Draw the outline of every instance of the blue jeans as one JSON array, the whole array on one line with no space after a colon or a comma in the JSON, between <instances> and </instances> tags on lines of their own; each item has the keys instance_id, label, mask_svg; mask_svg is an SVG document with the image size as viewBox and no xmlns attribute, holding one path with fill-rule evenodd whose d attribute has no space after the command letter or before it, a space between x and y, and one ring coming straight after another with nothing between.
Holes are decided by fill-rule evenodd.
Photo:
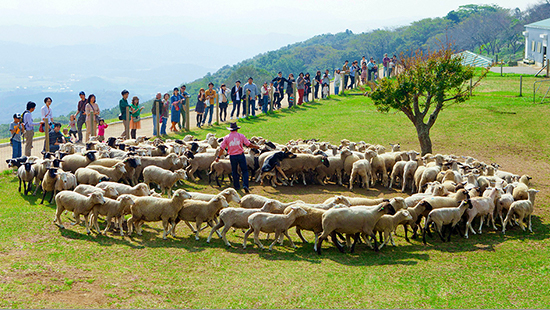
<instances>
[{"instance_id":1,"label":"blue jeans","mask_svg":"<svg viewBox=\"0 0 550 310\"><path fill-rule=\"evenodd\" d=\"M338 95L339 93L339 85L336 85L336 82L334 88L335 95Z\"/></svg>"},{"instance_id":2,"label":"blue jeans","mask_svg":"<svg viewBox=\"0 0 550 310\"><path fill-rule=\"evenodd\" d=\"M269 97L266 95L265 94L262 98L262 111L263 113L267 113L268 109L268 103L269 105L268 101Z\"/></svg>"},{"instance_id":3,"label":"blue jeans","mask_svg":"<svg viewBox=\"0 0 550 310\"><path fill-rule=\"evenodd\" d=\"M161 120L162 121L160 129L160 133L161 135L165 135L167 134L166 131L167 117L162 117Z\"/></svg>"},{"instance_id":4,"label":"blue jeans","mask_svg":"<svg viewBox=\"0 0 550 310\"><path fill-rule=\"evenodd\" d=\"M242 174L243 180L243 188L249 188L249 174L245 156L244 153L237 155L230 155L230 161L232 170L233 186L236 190L240 189L240 178L238 172L238 166L240 166Z\"/></svg>"},{"instance_id":5,"label":"blue jeans","mask_svg":"<svg viewBox=\"0 0 550 310\"><path fill-rule=\"evenodd\" d=\"M252 114L250 115L255 116L255 100L249 100L249 114Z\"/></svg>"},{"instance_id":6,"label":"blue jeans","mask_svg":"<svg viewBox=\"0 0 550 310\"><path fill-rule=\"evenodd\" d=\"M203 116L202 124L204 125L206 121L206 119L208 115L210 116L209 119L208 124L211 125L212 121L212 116L214 112L213 111L214 105L210 105L208 102L207 105L205 109L205 112Z\"/></svg>"},{"instance_id":7,"label":"blue jeans","mask_svg":"<svg viewBox=\"0 0 550 310\"><path fill-rule=\"evenodd\" d=\"M156 127L157 129L156 123L157 125L157 117L156 115L152 115L153 121L153 136L156 136L157 134Z\"/></svg>"},{"instance_id":8,"label":"blue jeans","mask_svg":"<svg viewBox=\"0 0 550 310\"><path fill-rule=\"evenodd\" d=\"M15 141L14 139L12 146L12 158L17 158L22 156L22 148L21 141Z\"/></svg>"}]
</instances>

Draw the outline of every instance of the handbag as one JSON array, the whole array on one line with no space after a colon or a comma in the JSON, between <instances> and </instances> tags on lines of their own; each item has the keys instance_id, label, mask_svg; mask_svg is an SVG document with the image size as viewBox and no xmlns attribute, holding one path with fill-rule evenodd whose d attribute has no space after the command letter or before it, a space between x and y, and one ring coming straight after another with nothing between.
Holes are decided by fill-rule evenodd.
<instances>
[{"instance_id":1,"label":"handbag","mask_svg":"<svg viewBox=\"0 0 550 310\"><path fill-rule=\"evenodd\" d=\"M45 133L43 132L45 132L44 127L45 123L41 123L39 127L39 132Z\"/></svg>"},{"instance_id":2,"label":"handbag","mask_svg":"<svg viewBox=\"0 0 550 310\"><path fill-rule=\"evenodd\" d=\"M140 116L133 116L132 119L133 122L136 123L140 121Z\"/></svg>"},{"instance_id":3,"label":"handbag","mask_svg":"<svg viewBox=\"0 0 550 310\"><path fill-rule=\"evenodd\" d=\"M124 120L123 115L121 112L118 116L119 121L120 120Z\"/></svg>"}]
</instances>

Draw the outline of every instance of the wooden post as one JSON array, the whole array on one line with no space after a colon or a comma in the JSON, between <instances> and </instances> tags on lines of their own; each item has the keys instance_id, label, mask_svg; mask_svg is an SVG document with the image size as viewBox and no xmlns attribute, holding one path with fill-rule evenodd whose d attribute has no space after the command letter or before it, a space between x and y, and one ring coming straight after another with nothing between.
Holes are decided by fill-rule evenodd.
<instances>
[{"instance_id":1,"label":"wooden post","mask_svg":"<svg viewBox=\"0 0 550 310\"><path fill-rule=\"evenodd\" d=\"M50 152L49 130L50 130L49 124L49 120L48 118L45 122L45 127L44 125L45 131L45 150L46 152Z\"/></svg>"},{"instance_id":2,"label":"wooden post","mask_svg":"<svg viewBox=\"0 0 550 310\"><path fill-rule=\"evenodd\" d=\"M218 96L219 96L217 92L216 91L215 98L215 107L216 119L216 123L219 124L219 107L218 100L219 100Z\"/></svg>"},{"instance_id":3,"label":"wooden post","mask_svg":"<svg viewBox=\"0 0 550 310\"><path fill-rule=\"evenodd\" d=\"M184 106L183 108L184 103L182 103L181 106L181 108L179 112L180 114L180 120L178 125L180 126L180 130L183 130L185 126L186 122L186 112ZM180 100L185 100L185 97L184 97ZM183 93L182 96L184 96Z\"/></svg>"},{"instance_id":4,"label":"wooden post","mask_svg":"<svg viewBox=\"0 0 550 310\"><path fill-rule=\"evenodd\" d=\"M189 110L190 112L189 101L189 97L186 97L185 100L185 106L186 116L187 116L185 120L185 130L188 131L190 130L190 117Z\"/></svg>"},{"instance_id":5,"label":"wooden post","mask_svg":"<svg viewBox=\"0 0 550 310\"><path fill-rule=\"evenodd\" d=\"M245 114L248 119L249 115L249 95L250 94L246 93L245 98L246 105L245 110Z\"/></svg>"},{"instance_id":6,"label":"wooden post","mask_svg":"<svg viewBox=\"0 0 550 310\"><path fill-rule=\"evenodd\" d=\"M503 62L500 63L500 68L501 70L500 69L501 76L502 78L503 74Z\"/></svg>"},{"instance_id":7,"label":"wooden post","mask_svg":"<svg viewBox=\"0 0 550 310\"><path fill-rule=\"evenodd\" d=\"M297 94L297 82L295 82L298 80L294 80L296 81L293 83L293 90L294 102L293 106L296 106L298 101Z\"/></svg>"},{"instance_id":8,"label":"wooden post","mask_svg":"<svg viewBox=\"0 0 550 310\"><path fill-rule=\"evenodd\" d=\"M522 97L522 75L520 75L520 84L519 97Z\"/></svg>"},{"instance_id":9,"label":"wooden post","mask_svg":"<svg viewBox=\"0 0 550 310\"><path fill-rule=\"evenodd\" d=\"M550 77L550 61L548 58L546 61L546 77Z\"/></svg>"},{"instance_id":10,"label":"wooden post","mask_svg":"<svg viewBox=\"0 0 550 310\"><path fill-rule=\"evenodd\" d=\"M125 137L126 139L130 139L129 133L130 119L130 111L128 105L126 108L126 114L125 123L126 121L125 128Z\"/></svg>"},{"instance_id":11,"label":"wooden post","mask_svg":"<svg viewBox=\"0 0 550 310\"><path fill-rule=\"evenodd\" d=\"M92 110L91 120L90 137L91 137L95 136L95 115Z\"/></svg>"},{"instance_id":12,"label":"wooden post","mask_svg":"<svg viewBox=\"0 0 550 310\"><path fill-rule=\"evenodd\" d=\"M274 90L272 86L269 91L269 103L270 105L269 112L272 112L273 110L273 106Z\"/></svg>"},{"instance_id":13,"label":"wooden post","mask_svg":"<svg viewBox=\"0 0 550 310\"><path fill-rule=\"evenodd\" d=\"M312 97L311 102L313 103L315 99L315 95L314 93L315 87L315 83L316 81L314 77L311 81L311 91Z\"/></svg>"},{"instance_id":14,"label":"wooden post","mask_svg":"<svg viewBox=\"0 0 550 310\"><path fill-rule=\"evenodd\" d=\"M160 121L160 117L159 104L157 104L156 107L156 120L154 124L154 125L156 129L157 137L160 137L160 126L159 128ZM162 105L162 102L161 103Z\"/></svg>"}]
</instances>

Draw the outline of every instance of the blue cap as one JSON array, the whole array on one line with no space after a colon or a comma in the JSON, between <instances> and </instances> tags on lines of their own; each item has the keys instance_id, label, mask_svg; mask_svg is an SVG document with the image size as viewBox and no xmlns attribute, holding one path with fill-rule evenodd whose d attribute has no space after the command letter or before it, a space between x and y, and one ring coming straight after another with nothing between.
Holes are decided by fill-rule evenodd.
<instances>
[{"instance_id":1,"label":"blue cap","mask_svg":"<svg viewBox=\"0 0 550 310\"><path fill-rule=\"evenodd\" d=\"M82 91L78 94L81 95L85 95L85 93L86 92Z\"/></svg>"}]
</instances>

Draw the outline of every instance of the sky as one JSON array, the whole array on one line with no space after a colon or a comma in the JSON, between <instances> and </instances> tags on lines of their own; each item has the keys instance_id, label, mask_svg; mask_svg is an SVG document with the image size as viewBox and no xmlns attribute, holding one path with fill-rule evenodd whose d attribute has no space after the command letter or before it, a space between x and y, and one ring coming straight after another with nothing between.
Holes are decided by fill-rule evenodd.
<instances>
[{"instance_id":1,"label":"sky","mask_svg":"<svg viewBox=\"0 0 550 310\"><path fill-rule=\"evenodd\" d=\"M433 0L394 0L390 1L354 0L296 0L256 1L242 0L223 1L215 0L202 1L192 0L47 0L1 0L0 5L0 28L5 29L10 26L12 31L0 31L0 40L19 41L31 40L46 44L75 44L89 41L112 40L122 36L155 36L168 35L175 32L191 39L202 39L206 37L223 43L239 40L238 44L247 45L254 44L254 39L258 36L284 37L286 41L300 41L319 34L341 32L349 29L356 33L364 32L378 28L388 28L406 25L413 21L429 17L440 17L464 4L496 4L502 7L526 9L529 4L534 4L538 0L502 0L493 2L472 0L449 1ZM52 29L46 34L43 29Z\"/></svg>"}]
</instances>

